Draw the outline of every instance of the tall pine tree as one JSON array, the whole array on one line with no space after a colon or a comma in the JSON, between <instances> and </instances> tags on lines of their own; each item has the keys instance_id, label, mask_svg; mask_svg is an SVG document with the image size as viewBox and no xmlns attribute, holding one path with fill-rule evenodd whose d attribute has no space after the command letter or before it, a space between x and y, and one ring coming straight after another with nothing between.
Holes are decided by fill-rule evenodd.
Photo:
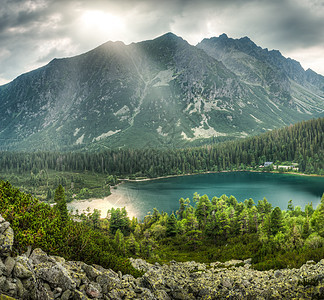
<instances>
[{"instance_id":1,"label":"tall pine tree","mask_svg":"<svg viewBox=\"0 0 324 300\"><path fill-rule=\"evenodd\" d=\"M65 191L61 184L60 184L56 190L55 189L54 200L56 203L56 207L59 212L61 216L62 222L65 223L69 218L66 201L65 195Z\"/></svg>"},{"instance_id":2,"label":"tall pine tree","mask_svg":"<svg viewBox=\"0 0 324 300\"><path fill-rule=\"evenodd\" d=\"M177 221L175 216L173 212L168 218L167 220L166 229L166 235L169 237L175 236L177 233Z\"/></svg>"}]
</instances>

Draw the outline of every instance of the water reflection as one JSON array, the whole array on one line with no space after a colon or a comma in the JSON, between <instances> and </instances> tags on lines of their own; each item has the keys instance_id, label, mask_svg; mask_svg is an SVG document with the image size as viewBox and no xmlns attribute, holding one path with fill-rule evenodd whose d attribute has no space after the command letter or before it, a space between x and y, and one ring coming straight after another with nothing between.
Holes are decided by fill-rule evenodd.
<instances>
[{"instance_id":1,"label":"water reflection","mask_svg":"<svg viewBox=\"0 0 324 300\"><path fill-rule=\"evenodd\" d=\"M165 211L169 213L178 209L179 201L180 197L192 199L195 192L201 195L207 194L210 199L214 196L220 197L223 194L235 196L238 201L243 201L251 197L255 203L266 197L273 207L278 206L282 209L286 209L289 200L292 199L294 206L300 205L303 209L307 203L313 202L314 209L320 203L320 199L324 191L324 177L312 177L283 174L260 173L248 172L229 172L227 173L213 173L190 176L185 176L148 181L138 182L128 182L118 186L117 190L113 190L113 194L103 200L106 204L102 216L105 216L108 208L125 206L130 216L134 215L141 219L146 215L148 211L152 211L154 207L161 211ZM100 202L94 201L87 203L93 210Z\"/></svg>"}]
</instances>

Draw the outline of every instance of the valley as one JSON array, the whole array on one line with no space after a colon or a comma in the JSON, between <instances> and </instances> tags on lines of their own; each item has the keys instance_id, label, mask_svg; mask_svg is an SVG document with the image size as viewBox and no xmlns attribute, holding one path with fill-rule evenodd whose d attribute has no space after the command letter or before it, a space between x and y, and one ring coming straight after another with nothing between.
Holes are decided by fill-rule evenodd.
<instances>
[{"instance_id":1,"label":"valley","mask_svg":"<svg viewBox=\"0 0 324 300\"><path fill-rule=\"evenodd\" d=\"M0 123L0 225L12 235L10 255L5 261L5 269L11 259L19 268L18 260L33 249L36 256L40 248L48 254L42 254L55 265L64 263L65 273L72 263L64 260L81 261L92 277L101 280L98 272L114 274L115 282L126 284L121 293L123 298L127 289L134 296L138 290L144 296L148 283L156 299L180 299L188 295L200 298L201 288L182 290L177 298L171 288L162 286L164 298L155 287L151 267L160 272L166 266L186 266L188 261L205 271L225 273L214 266L227 269L229 260L236 260L239 267L263 271L271 269L302 268L322 265L324 254L324 77L309 69L305 71L298 61L285 57L277 50L263 49L247 37L232 39L225 34L203 40L194 46L171 32L156 38L126 45L122 42L108 42L88 52L72 57L54 59L43 67L21 75L11 82L0 86L0 105L2 112ZM105 281L82 285L79 281L72 285L66 299L79 299L97 289L99 297L101 288L114 299L119 290L108 287ZM20 281L17 269L3 280L17 289L0 288L1 293L26 296L32 285ZM321 277L294 280L297 294L320 295ZM41 285L48 280L48 292L56 291L57 298L64 294L51 280L41 273ZM203 272L189 267L188 276L200 278ZM276 277L282 275L281 271L268 271ZM289 288L281 290L282 295L289 295ZM1 245L2 253L8 255L6 246ZM128 289L130 281L139 287Z\"/></svg>"},{"instance_id":2,"label":"valley","mask_svg":"<svg viewBox=\"0 0 324 300\"><path fill-rule=\"evenodd\" d=\"M141 275L131 267L127 258L131 256L141 257L153 262L165 263L171 259L179 261L195 261L203 263L252 258L252 267L261 270L273 268L299 267L308 260L319 261L323 256L322 216L323 204L323 117L240 140L184 149L164 150L150 149L108 150L101 152L0 152L1 179L14 181L23 190L46 201L42 202L12 187L9 182L1 182L0 196L5 201L1 202L0 213L9 220L21 220L12 223L16 232L24 231L18 235L17 249L25 249L26 245L40 246L51 254L61 255L69 259L81 259L132 274ZM171 177L153 180L133 181L137 179L152 179L163 176ZM58 208L47 205L61 202ZM74 211L68 216L68 207ZM68 236L61 233L68 229ZM39 219L40 209L44 217ZM298 174L317 175L313 176L302 176ZM130 181L120 185L119 181ZM88 202L89 198L100 198ZM25 216L26 209L30 212Z\"/></svg>"},{"instance_id":3,"label":"valley","mask_svg":"<svg viewBox=\"0 0 324 300\"><path fill-rule=\"evenodd\" d=\"M214 300L324 299L324 2L319 0L243 1L180 0L166 1L142 0L102 1L70 0L2 0L0 7L0 300Z\"/></svg>"},{"instance_id":4,"label":"valley","mask_svg":"<svg viewBox=\"0 0 324 300\"><path fill-rule=\"evenodd\" d=\"M190 174L199 174L211 172L249 171L286 173L291 172L298 174L324 175L323 154L323 118L319 118L256 136L234 141L230 141L213 145L171 150L157 149L131 149L109 150L98 152L85 152L81 151L69 152L41 152L31 153L2 151L0 157L0 175L2 179L9 180L23 191L32 194L42 200L52 202L54 197L54 191L60 183L65 188L67 201L95 198L103 198L109 195L112 188L120 181ZM264 166L265 162L271 162L271 164ZM294 167L298 166L298 170Z\"/></svg>"}]
</instances>

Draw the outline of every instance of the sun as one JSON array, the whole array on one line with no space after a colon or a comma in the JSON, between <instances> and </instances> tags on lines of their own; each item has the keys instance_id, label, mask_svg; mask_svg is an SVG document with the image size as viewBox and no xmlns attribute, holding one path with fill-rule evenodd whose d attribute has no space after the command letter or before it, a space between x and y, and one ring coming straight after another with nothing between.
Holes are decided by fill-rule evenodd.
<instances>
[{"instance_id":1,"label":"sun","mask_svg":"<svg viewBox=\"0 0 324 300\"><path fill-rule=\"evenodd\" d=\"M105 28L110 27L108 28L114 27L121 28L123 24L120 18L114 15L102 11L98 11L96 10L94 11L86 11L82 16L82 21L83 21L85 25L92 27Z\"/></svg>"},{"instance_id":2,"label":"sun","mask_svg":"<svg viewBox=\"0 0 324 300\"><path fill-rule=\"evenodd\" d=\"M103 11L97 10L90 10L85 12L81 15L81 19L82 31L91 33L93 35L112 38L117 37L120 32L124 30L124 25L123 21L120 17Z\"/></svg>"}]
</instances>

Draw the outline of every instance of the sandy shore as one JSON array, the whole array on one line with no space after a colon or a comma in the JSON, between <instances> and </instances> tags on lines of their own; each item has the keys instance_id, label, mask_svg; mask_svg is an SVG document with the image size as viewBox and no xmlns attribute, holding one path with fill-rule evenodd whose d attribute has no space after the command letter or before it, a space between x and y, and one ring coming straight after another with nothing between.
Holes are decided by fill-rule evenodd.
<instances>
[{"instance_id":1,"label":"sandy shore","mask_svg":"<svg viewBox=\"0 0 324 300\"><path fill-rule=\"evenodd\" d=\"M91 212L95 209L101 210L101 218L105 218L109 209L114 208L119 208L126 207L127 212L129 217L131 218L136 215L136 210L132 205L130 199L121 192L117 186L117 189L111 188L111 195L101 199L76 200L73 201L67 204L69 210L78 210L79 212L86 211L89 207Z\"/></svg>"}]
</instances>

